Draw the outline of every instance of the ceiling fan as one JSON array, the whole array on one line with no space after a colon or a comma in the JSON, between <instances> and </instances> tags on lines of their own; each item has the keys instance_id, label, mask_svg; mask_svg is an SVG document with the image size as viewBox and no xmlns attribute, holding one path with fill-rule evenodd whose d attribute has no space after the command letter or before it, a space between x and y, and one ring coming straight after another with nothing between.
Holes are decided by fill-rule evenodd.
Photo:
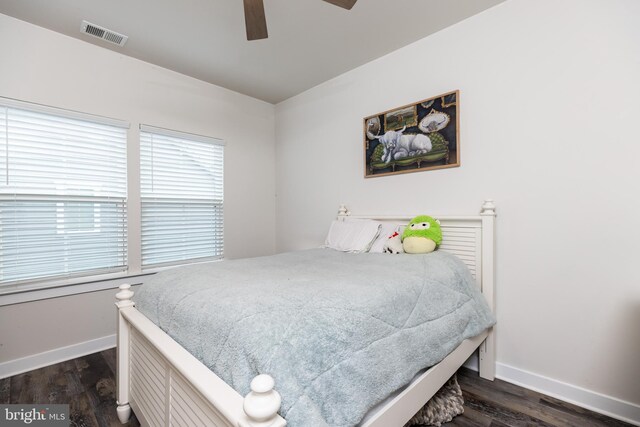
<instances>
[{"instance_id":1,"label":"ceiling fan","mask_svg":"<svg viewBox=\"0 0 640 427\"><path fill-rule=\"evenodd\" d=\"M249 41L253 40L264 39L268 37L267 27L264 8L263 0L244 0L244 8L246 28L247 38ZM357 0L324 0L324 1L349 10L353 7Z\"/></svg>"}]
</instances>

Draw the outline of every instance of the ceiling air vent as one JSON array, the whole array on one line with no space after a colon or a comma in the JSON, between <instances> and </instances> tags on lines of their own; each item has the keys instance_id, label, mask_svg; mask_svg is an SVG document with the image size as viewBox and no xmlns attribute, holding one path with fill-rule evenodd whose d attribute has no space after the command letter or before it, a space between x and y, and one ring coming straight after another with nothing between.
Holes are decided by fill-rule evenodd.
<instances>
[{"instance_id":1,"label":"ceiling air vent","mask_svg":"<svg viewBox=\"0 0 640 427\"><path fill-rule=\"evenodd\" d=\"M110 43L115 44L123 47L128 39L128 36L123 35L100 26L90 23L86 21L82 21L81 32L106 41Z\"/></svg>"}]
</instances>

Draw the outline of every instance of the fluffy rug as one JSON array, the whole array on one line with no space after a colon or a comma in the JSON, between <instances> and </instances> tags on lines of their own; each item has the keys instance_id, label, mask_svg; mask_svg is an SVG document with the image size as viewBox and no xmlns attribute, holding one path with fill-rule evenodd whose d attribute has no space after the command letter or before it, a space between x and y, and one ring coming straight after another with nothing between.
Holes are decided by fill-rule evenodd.
<instances>
[{"instance_id":1,"label":"fluffy rug","mask_svg":"<svg viewBox=\"0 0 640 427\"><path fill-rule=\"evenodd\" d=\"M456 416L462 414L464 410L463 406L464 402L461 390L457 381L456 374L448 380L448 381L423 407L404 427L415 426L430 425L439 426L443 423L449 422Z\"/></svg>"}]
</instances>

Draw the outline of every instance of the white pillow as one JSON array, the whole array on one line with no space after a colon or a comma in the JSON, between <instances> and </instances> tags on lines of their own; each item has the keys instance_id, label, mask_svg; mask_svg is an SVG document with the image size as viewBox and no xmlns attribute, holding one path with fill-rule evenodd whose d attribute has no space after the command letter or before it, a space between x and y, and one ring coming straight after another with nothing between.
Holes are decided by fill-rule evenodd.
<instances>
[{"instance_id":1,"label":"white pillow","mask_svg":"<svg viewBox=\"0 0 640 427\"><path fill-rule=\"evenodd\" d=\"M396 232L399 227L399 223L383 222L381 226L379 235L373 243L369 252L372 253L383 253L383 247L386 242L391 235Z\"/></svg>"},{"instance_id":2,"label":"white pillow","mask_svg":"<svg viewBox=\"0 0 640 427\"><path fill-rule=\"evenodd\" d=\"M367 252L378 235L380 231L381 223L372 220L350 219L343 220L345 221L334 220L331 225L330 229L325 242L325 247L334 249L339 251L356 253Z\"/></svg>"}]
</instances>

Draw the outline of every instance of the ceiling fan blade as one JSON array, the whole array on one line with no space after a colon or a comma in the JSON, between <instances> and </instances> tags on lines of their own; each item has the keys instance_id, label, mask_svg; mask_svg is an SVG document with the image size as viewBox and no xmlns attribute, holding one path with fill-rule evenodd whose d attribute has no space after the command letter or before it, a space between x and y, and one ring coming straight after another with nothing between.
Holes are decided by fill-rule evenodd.
<instances>
[{"instance_id":1,"label":"ceiling fan blade","mask_svg":"<svg viewBox=\"0 0 640 427\"><path fill-rule=\"evenodd\" d=\"M252 40L264 39L268 37L267 26L264 8L263 0L244 0L244 8L247 39Z\"/></svg>"},{"instance_id":2,"label":"ceiling fan blade","mask_svg":"<svg viewBox=\"0 0 640 427\"><path fill-rule=\"evenodd\" d=\"M346 9L349 10L354 6L357 0L323 0L327 2Z\"/></svg>"}]
</instances>

